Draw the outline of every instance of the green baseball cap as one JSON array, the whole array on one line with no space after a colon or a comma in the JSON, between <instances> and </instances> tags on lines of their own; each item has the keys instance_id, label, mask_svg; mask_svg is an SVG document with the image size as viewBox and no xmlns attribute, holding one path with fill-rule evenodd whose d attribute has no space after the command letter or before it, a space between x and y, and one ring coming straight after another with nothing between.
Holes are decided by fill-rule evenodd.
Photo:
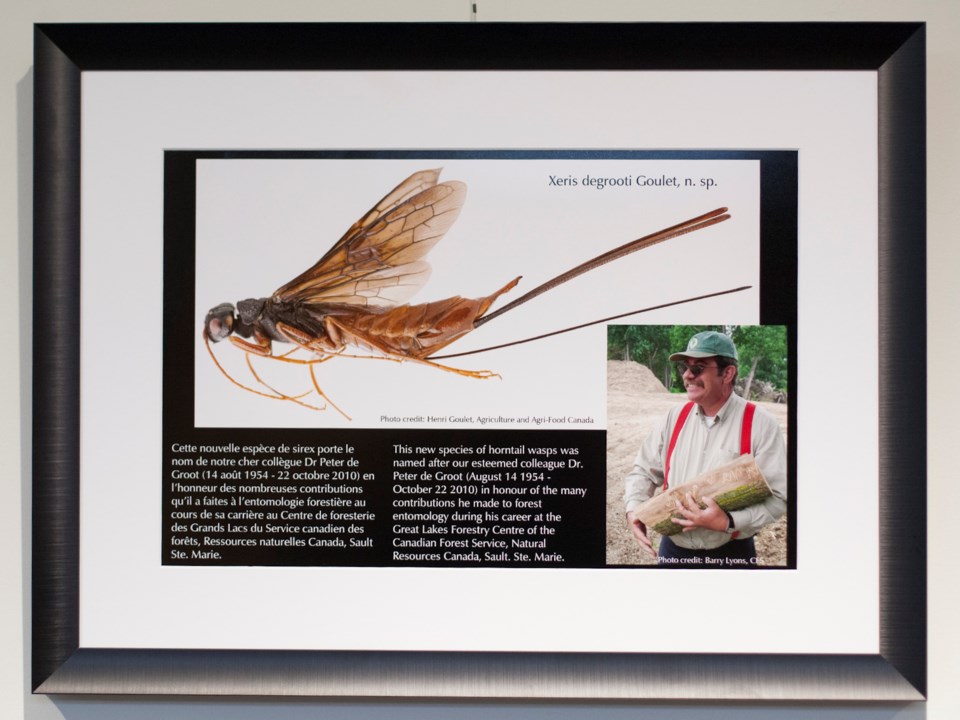
<instances>
[{"instance_id":1,"label":"green baseball cap","mask_svg":"<svg viewBox=\"0 0 960 720\"><path fill-rule=\"evenodd\" d=\"M694 335L689 341L685 351L672 354L668 360L674 361L686 358L702 358L718 356L729 358L738 363L738 356L736 348L731 338L724 334L713 331L706 331Z\"/></svg>"}]
</instances>

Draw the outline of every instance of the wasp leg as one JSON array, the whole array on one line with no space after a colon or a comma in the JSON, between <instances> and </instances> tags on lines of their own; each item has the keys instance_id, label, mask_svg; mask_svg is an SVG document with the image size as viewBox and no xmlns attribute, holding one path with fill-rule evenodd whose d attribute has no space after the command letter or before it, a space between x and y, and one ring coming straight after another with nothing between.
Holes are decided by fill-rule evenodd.
<instances>
[{"instance_id":1,"label":"wasp leg","mask_svg":"<svg viewBox=\"0 0 960 720\"><path fill-rule=\"evenodd\" d=\"M291 358L286 361L302 364L313 365L337 357L353 359L388 361L397 363L410 362L416 362L457 374L482 379L495 377L500 378L499 374L484 370L480 371L466 370L443 365L434 361L398 355L380 347L376 348L385 354L381 355L357 355L344 353L345 345L335 352L317 347L318 342L310 336L284 323L278 323L277 328L289 341L298 345L300 349L315 353L322 353L323 357L310 360L295 359ZM356 334L337 324L338 329L348 335L357 336ZM375 346L368 338L362 338L365 343ZM285 359L285 356L274 356L274 359ZM324 396L327 401L333 404L328 397Z\"/></svg>"},{"instance_id":2,"label":"wasp leg","mask_svg":"<svg viewBox=\"0 0 960 720\"><path fill-rule=\"evenodd\" d=\"M492 371L486 370L470 370L452 367L435 362L428 359L409 358L411 361L467 377L478 379L489 379L493 378L502 379L501 375Z\"/></svg>"},{"instance_id":3,"label":"wasp leg","mask_svg":"<svg viewBox=\"0 0 960 720\"><path fill-rule=\"evenodd\" d=\"M299 398L309 394L309 392L293 397L278 393L260 380L254 372L254 376L262 385L277 394L271 394L260 391L250 387L236 380L233 376L229 374L219 361L213 351L206 333L204 333L204 339L207 350L217 368L231 383L244 390L263 397L279 400L291 400L298 403L315 410L321 410L323 409L313 407L299 401Z\"/></svg>"},{"instance_id":4,"label":"wasp leg","mask_svg":"<svg viewBox=\"0 0 960 720\"><path fill-rule=\"evenodd\" d=\"M321 357L310 360L304 360L285 357L290 353L274 358L299 364L305 364L309 366L310 376L317 394L346 419L351 420L353 419L348 415L331 400L321 388L315 374L314 368L316 364L326 361L340 354L344 348L342 347L336 352L332 354L329 350L317 348L318 341L307 334L285 323L277 323L277 328L281 334L298 347L293 352L298 349L321 354Z\"/></svg>"},{"instance_id":5,"label":"wasp leg","mask_svg":"<svg viewBox=\"0 0 960 720\"><path fill-rule=\"evenodd\" d=\"M268 396L277 399L290 401L296 404L309 409L317 411L324 411L326 407L318 407L304 402L299 399L311 393L309 391L296 396L287 395L277 390L264 381L258 374L253 366L250 355L246 354L246 361L249 369L254 378L264 387L277 394L274 396Z\"/></svg>"},{"instance_id":6,"label":"wasp leg","mask_svg":"<svg viewBox=\"0 0 960 720\"><path fill-rule=\"evenodd\" d=\"M287 358L295 353L301 349L300 347L295 347L278 356L274 356L276 359L283 360Z\"/></svg>"},{"instance_id":7,"label":"wasp leg","mask_svg":"<svg viewBox=\"0 0 960 720\"><path fill-rule=\"evenodd\" d=\"M315 365L329 360L339 355L329 355L318 358L316 357L309 359L290 357L293 353L306 349L298 346L282 355L276 356L273 355L267 356L267 359L299 365Z\"/></svg>"},{"instance_id":8,"label":"wasp leg","mask_svg":"<svg viewBox=\"0 0 960 720\"><path fill-rule=\"evenodd\" d=\"M319 348L314 344L307 342L309 336L283 323L277 323L277 329L291 342L298 346L281 356L271 356L271 359L280 360L297 364L310 365L315 365L338 357L350 359L373 360L387 361L401 363L410 359L405 357L362 355L348 354L344 352L346 345L335 351ZM321 352L322 356L307 360L287 357L298 350L302 350L316 354Z\"/></svg>"},{"instance_id":9,"label":"wasp leg","mask_svg":"<svg viewBox=\"0 0 960 720\"><path fill-rule=\"evenodd\" d=\"M289 357L300 349L313 352L313 350L293 338L289 338L296 346L290 350L280 355L274 355L271 340L258 332L255 336L257 342L252 343L236 336L230 336L231 343L246 353L269 359L298 364L312 364L325 361L330 357L316 358L307 360ZM257 378L265 387L269 386ZM286 397L283 393L277 393Z\"/></svg>"},{"instance_id":10,"label":"wasp leg","mask_svg":"<svg viewBox=\"0 0 960 720\"><path fill-rule=\"evenodd\" d=\"M246 352L264 357L268 357L272 355L272 344L269 338L259 332L255 332L254 336L255 342L251 342L235 336L231 335L229 340L237 347Z\"/></svg>"},{"instance_id":11,"label":"wasp leg","mask_svg":"<svg viewBox=\"0 0 960 720\"><path fill-rule=\"evenodd\" d=\"M309 368L310 375L316 392L333 408L349 421L353 419L348 415L331 400L323 391L320 387L315 374L315 367L312 363Z\"/></svg>"},{"instance_id":12,"label":"wasp leg","mask_svg":"<svg viewBox=\"0 0 960 720\"><path fill-rule=\"evenodd\" d=\"M285 323L281 322L276 325L277 330L290 342L298 347L281 356L274 358L298 364L312 365L324 362L340 355L344 349L343 345L334 351L320 345L320 341L313 337ZM286 357L294 352L301 349L319 356L308 360Z\"/></svg>"},{"instance_id":13,"label":"wasp leg","mask_svg":"<svg viewBox=\"0 0 960 720\"><path fill-rule=\"evenodd\" d=\"M276 325L277 330L292 343L312 352L325 355L336 354L331 352L331 347L323 345L322 340L287 323L279 322Z\"/></svg>"},{"instance_id":14,"label":"wasp leg","mask_svg":"<svg viewBox=\"0 0 960 720\"><path fill-rule=\"evenodd\" d=\"M467 377L479 379L501 378L500 374L487 370L468 370L444 365L428 359L403 355L392 350L383 343L374 338L359 333L344 326L331 318L326 321L331 324L346 337L351 337L356 340L358 345L365 345L382 353L382 357L375 359L384 359L396 362L411 362L418 363Z\"/></svg>"}]
</instances>

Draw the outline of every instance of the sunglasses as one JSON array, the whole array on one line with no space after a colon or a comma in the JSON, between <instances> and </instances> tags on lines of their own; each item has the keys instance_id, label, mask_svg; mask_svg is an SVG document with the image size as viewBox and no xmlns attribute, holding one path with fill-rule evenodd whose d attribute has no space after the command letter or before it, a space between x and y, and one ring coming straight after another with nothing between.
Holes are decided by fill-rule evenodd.
<instances>
[{"instance_id":1,"label":"sunglasses","mask_svg":"<svg viewBox=\"0 0 960 720\"><path fill-rule=\"evenodd\" d=\"M694 378L699 377L706 369L711 368L719 369L719 365L701 365L697 364L693 365L688 365L682 361L674 363L678 373L681 375L689 371Z\"/></svg>"}]
</instances>

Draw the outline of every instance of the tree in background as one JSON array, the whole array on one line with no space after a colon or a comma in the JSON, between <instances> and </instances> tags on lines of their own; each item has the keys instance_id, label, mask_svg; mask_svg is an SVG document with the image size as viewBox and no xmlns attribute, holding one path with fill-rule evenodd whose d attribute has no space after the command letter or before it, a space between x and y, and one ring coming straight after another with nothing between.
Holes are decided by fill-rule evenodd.
<instances>
[{"instance_id":1,"label":"tree in background","mask_svg":"<svg viewBox=\"0 0 960 720\"><path fill-rule=\"evenodd\" d=\"M788 381L787 346L786 326L774 325L772 326L736 326L732 333L732 338L737 347L740 361L740 375L743 381L743 396L749 398L755 381L760 379L780 392L786 392Z\"/></svg>"},{"instance_id":2,"label":"tree in background","mask_svg":"<svg viewBox=\"0 0 960 720\"><path fill-rule=\"evenodd\" d=\"M670 354L684 348L692 336L703 331L712 330L726 334L732 338L738 349L741 381L744 397L750 397L750 392L759 383L785 394L788 380L786 327L781 326L714 325L610 325L608 329L608 359L634 361L647 366L669 391L683 392L682 378L668 358Z\"/></svg>"},{"instance_id":3,"label":"tree in background","mask_svg":"<svg viewBox=\"0 0 960 720\"><path fill-rule=\"evenodd\" d=\"M672 351L671 346L672 340L669 326L610 325L608 329L608 359L625 360L637 362L646 366L669 389L671 385L672 369L667 358Z\"/></svg>"}]
</instances>

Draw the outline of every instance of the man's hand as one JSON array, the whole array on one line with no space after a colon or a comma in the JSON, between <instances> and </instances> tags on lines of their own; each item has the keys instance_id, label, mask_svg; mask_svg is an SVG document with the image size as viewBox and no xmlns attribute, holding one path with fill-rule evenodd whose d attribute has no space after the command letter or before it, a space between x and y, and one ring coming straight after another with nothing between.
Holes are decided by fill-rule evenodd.
<instances>
[{"instance_id":1,"label":"man's hand","mask_svg":"<svg viewBox=\"0 0 960 720\"><path fill-rule=\"evenodd\" d=\"M656 555L651 542L647 535L646 527L640 520L635 517L633 511L628 511L625 516L632 534L639 544L651 554Z\"/></svg>"},{"instance_id":2,"label":"man's hand","mask_svg":"<svg viewBox=\"0 0 960 720\"><path fill-rule=\"evenodd\" d=\"M712 497L703 497L703 503L707 506L701 509L696 501L689 492L676 499L676 507L683 517L673 519L674 523L683 527L683 532L688 532L698 528L703 528L726 533L729 527L729 519L725 511L716 503Z\"/></svg>"}]
</instances>

